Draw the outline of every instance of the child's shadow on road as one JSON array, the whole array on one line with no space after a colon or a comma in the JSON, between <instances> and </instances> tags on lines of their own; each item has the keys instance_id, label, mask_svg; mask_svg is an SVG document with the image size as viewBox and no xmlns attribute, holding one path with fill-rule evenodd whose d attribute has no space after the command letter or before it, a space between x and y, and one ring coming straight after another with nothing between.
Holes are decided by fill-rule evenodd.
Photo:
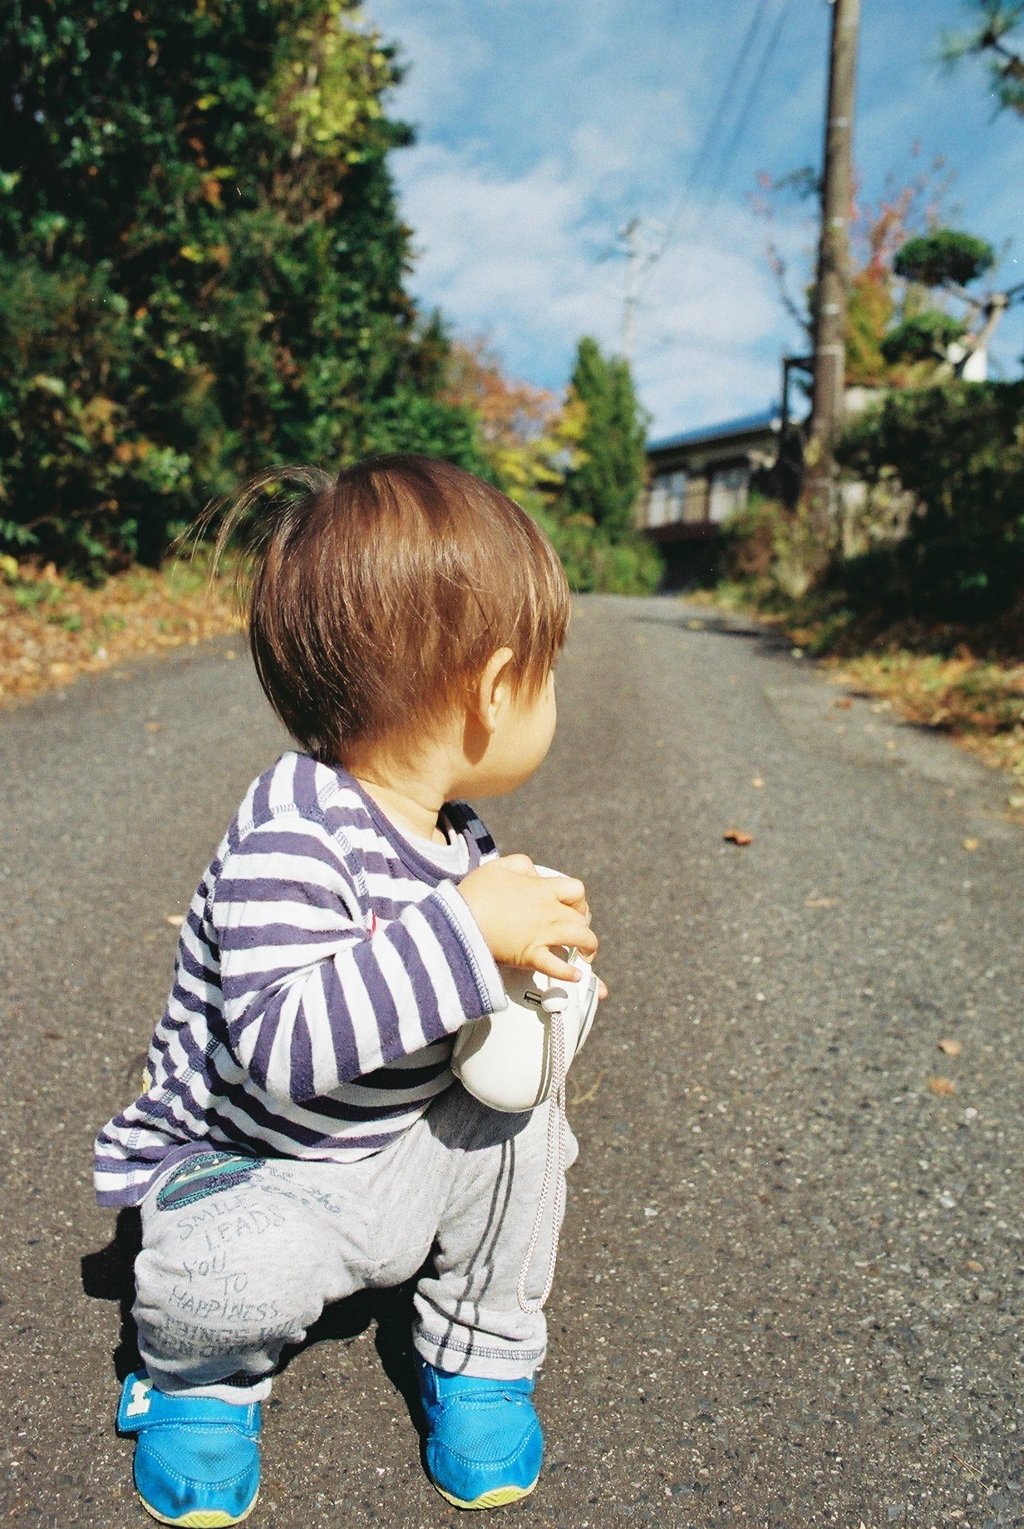
<instances>
[{"instance_id":1,"label":"child's shadow on road","mask_svg":"<svg viewBox=\"0 0 1024 1529\"><path fill-rule=\"evenodd\" d=\"M414 1426L422 1434L424 1425L415 1371L411 1334L413 1311L412 1297L419 1275L394 1288L362 1291L326 1308L301 1344L288 1346L283 1352L276 1373L282 1373L294 1359L312 1345L325 1341L350 1342L375 1325L375 1345L384 1373L403 1398ZM81 1263L82 1288L88 1298L117 1302L120 1313L119 1340L112 1357L118 1382L142 1365L132 1311L135 1295L134 1264L141 1247L141 1223L137 1209L123 1209L118 1213L113 1240L103 1248L83 1256Z\"/></svg>"},{"instance_id":2,"label":"child's shadow on road","mask_svg":"<svg viewBox=\"0 0 1024 1529\"><path fill-rule=\"evenodd\" d=\"M384 1373L403 1399L414 1427L423 1437L425 1428L419 1394L411 1336L414 1310L412 1296L421 1274L417 1273L412 1279L397 1287L359 1291L346 1299L328 1306L317 1321L309 1329L304 1342L284 1348L276 1373L281 1373L311 1345L324 1341L351 1341L375 1325L374 1343Z\"/></svg>"},{"instance_id":3,"label":"child's shadow on road","mask_svg":"<svg viewBox=\"0 0 1024 1529\"><path fill-rule=\"evenodd\" d=\"M122 1209L117 1216L114 1237L104 1248L83 1256L81 1260L82 1289L88 1298L118 1302L120 1314L119 1342L112 1355L117 1379L120 1383L129 1373L141 1367L135 1324L131 1314L135 1294L134 1264L141 1247L141 1223L138 1211L134 1209Z\"/></svg>"}]
</instances>

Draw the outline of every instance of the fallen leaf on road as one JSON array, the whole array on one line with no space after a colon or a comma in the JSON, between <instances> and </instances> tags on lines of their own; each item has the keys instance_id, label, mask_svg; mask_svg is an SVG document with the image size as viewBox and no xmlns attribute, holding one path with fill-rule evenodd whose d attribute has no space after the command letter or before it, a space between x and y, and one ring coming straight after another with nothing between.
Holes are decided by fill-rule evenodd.
<instances>
[{"instance_id":1,"label":"fallen leaf on road","mask_svg":"<svg viewBox=\"0 0 1024 1529\"><path fill-rule=\"evenodd\" d=\"M161 731L165 729L166 723L155 721L148 721L143 725L146 731L153 733Z\"/></svg>"},{"instance_id":2,"label":"fallen leaf on road","mask_svg":"<svg viewBox=\"0 0 1024 1529\"><path fill-rule=\"evenodd\" d=\"M973 852L977 850L980 846L980 840L973 838L965 838L963 841L963 847L966 851Z\"/></svg>"},{"instance_id":3,"label":"fallen leaf on road","mask_svg":"<svg viewBox=\"0 0 1024 1529\"><path fill-rule=\"evenodd\" d=\"M847 697L839 697L832 702L835 709L848 710L852 708L853 703L851 698Z\"/></svg>"},{"instance_id":4,"label":"fallen leaf on road","mask_svg":"<svg viewBox=\"0 0 1024 1529\"><path fill-rule=\"evenodd\" d=\"M177 928L182 926L184 922L184 915L169 915L165 917L166 924Z\"/></svg>"},{"instance_id":5,"label":"fallen leaf on road","mask_svg":"<svg viewBox=\"0 0 1024 1529\"><path fill-rule=\"evenodd\" d=\"M753 836L739 829L732 828L723 833L723 840L737 845L743 847L750 845L753 841Z\"/></svg>"},{"instance_id":6,"label":"fallen leaf on road","mask_svg":"<svg viewBox=\"0 0 1024 1529\"><path fill-rule=\"evenodd\" d=\"M593 1100L597 1094L606 1075L606 1070L602 1069L598 1074L596 1079L591 1088L584 1093L573 1094L569 1102L575 1107Z\"/></svg>"},{"instance_id":7,"label":"fallen leaf on road","mask_svg":"<svg viewBox=\"0 0 1024 1529\"><path fill-rule=\"evenodd\" d=\"M954 1095L957 1091L956 1083L951 1079L941 1076L933 1076L928 1078L927 1085L929 1092L940 1097Z\"/></svg>"},{"instance_id":8,"label":"fallen leaf on road","mask_svg":"<svg viewBox=\"0 0 1024 1529\"><path fill-rule=\"evenodd\" d=\"M764 779L759 776L755 776L750 783L756 789L762 789L765 785ZM1024 804L1024 799L1022 799L1022 804Z\"/></svg>"},{"instance_id":9,"label":"fallen leaf on road","mask_svg":"<svg viewBox=\"0 0 1024 1529\"><path fill-rule=\"evenodd\" d=\"M938 1049L950 1057L959 1057L962 1052L962 1044L959 1040L945 1038L938 1041Z\"/></svg>"},{"instance_id":10,"label":"fallen leaf on road","mask_svg":"<svg viewBox=\"0 0 1024 1529\"><path fill-rule=\"evenodd\" d=\"M808 908L831 908L839 905L841 899L834 897L812 895L805 899L804 906Z\"/></svg>"}]
</instances>

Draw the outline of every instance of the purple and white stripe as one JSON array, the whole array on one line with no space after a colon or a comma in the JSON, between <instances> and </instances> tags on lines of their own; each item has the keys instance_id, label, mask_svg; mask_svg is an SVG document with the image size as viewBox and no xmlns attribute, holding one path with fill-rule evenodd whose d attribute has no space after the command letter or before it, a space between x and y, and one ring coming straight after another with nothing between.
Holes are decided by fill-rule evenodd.
<instances>
[{"instance_id":1,"label":"purple and white stripe","mask_svg":"<svg viewBox=\"0 0 1024 1529\"><path fill-rule=\"evenodd\" d=\"M464 901L441 869L400 835L347 773L291 751L254 782L196 891L181 931L172 992L149 1051L147 1091L106 1126L97 1139L95 1173L98 1200L111 1205L138 1204L159 1168L191 1150L219 1146L253 1153L341 1161L376 1152L409 1127L450 1083L450 1039L464 1023L506 1005L497 968ZM467 841L470 866L495 853L494 845L471 809L456 803L447 809L449 823Z\"/></svg>"}]
</instances>

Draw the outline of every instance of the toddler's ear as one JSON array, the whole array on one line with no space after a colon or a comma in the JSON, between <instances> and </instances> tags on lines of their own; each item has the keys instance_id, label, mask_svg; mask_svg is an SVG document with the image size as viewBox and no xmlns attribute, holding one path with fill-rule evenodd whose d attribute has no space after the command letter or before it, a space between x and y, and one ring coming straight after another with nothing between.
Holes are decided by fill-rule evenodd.
<instances>
[{"instance_id":1,"label":"toddler's ear","mask_svg":"<svg viewBox=\"0 0 1024 1529\"><path fill-rule=\"evenodd\" d=\"M511 667L514 659L513 651L505 646L493 653L483 670L472 696L472 704L478 720L489 734L493 734L502 711L513 692Z\"/></svg>"}]
</instances>

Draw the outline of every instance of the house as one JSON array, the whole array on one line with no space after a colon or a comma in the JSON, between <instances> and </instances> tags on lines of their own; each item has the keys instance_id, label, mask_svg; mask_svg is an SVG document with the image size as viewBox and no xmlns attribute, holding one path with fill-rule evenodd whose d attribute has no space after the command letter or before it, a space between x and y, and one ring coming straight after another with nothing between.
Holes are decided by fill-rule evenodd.
<instances>
[{"instance_id":1,"label":"house","mask_svg":"<svg viewBox=\"0 0 1024 1529\"><path fill-rule=\"evenodd\" d=\"M777 464L782 424L781 411L776 406L760 413L650 442L646 451L650 482L638 508L638 527L663 549L672 544L714 538L731 512L745 507L753 479Z\"/></svg>"},{"instance_id":2,"label":"house","mask_svg":"<svg viewBox=\"0 0 1024 1529\"><path fill-rule=\"evenodd\" d=\"M781 402L759 413L649 442L646 448L648 487L638 503L637 526L666 552L675 547L685 561L687 544L714 541L731 512L744 508L752 488L760 488L769 495L792 503L800 485L803 435L807 426L794 419L790 409L793 373L813 374L813 362L810 356L791 355L783 357ZM852 417L885 394L885 387L856 385L846 387L844 403L847 417ZM962 373L965 380L980 381L986 377L987 357L983 346L970 354ZM963 346L950 348L949 359L956 364L964 358ZM846 484L843 497L857 499L858 486Z\"/></svg>"},{"instance_id":3,"label":"house","mask_svg":"<svg viewBox=\"0 0 1024 1529\"><path fill-rule=\"evenodd\" d=\"M797 500L802 474L802 455L807 423L793 417L790 408L793 373L813 374L811 356L784 356L780 404L756 414L652 441L646 447L648 485L637 506L637 527L660 548L666 564L667 584L713 575L722 544L720 530L731 514L746 507L752 488L791 505ZM848 481L841 484L841 532L848 555L861 548L864 534L859 515L868 494L865 485ZM888 493L891 513L872 534L901 537L915 506L913 496ZM885 386L851 385L845 389L844 406L848 419L886 395ZM983 381L988 361L983 346L969 356L962 373L965 380ZM955 363L964 358L963 346L950 349L949 360Z\"/></svg>"}]
</instances>

